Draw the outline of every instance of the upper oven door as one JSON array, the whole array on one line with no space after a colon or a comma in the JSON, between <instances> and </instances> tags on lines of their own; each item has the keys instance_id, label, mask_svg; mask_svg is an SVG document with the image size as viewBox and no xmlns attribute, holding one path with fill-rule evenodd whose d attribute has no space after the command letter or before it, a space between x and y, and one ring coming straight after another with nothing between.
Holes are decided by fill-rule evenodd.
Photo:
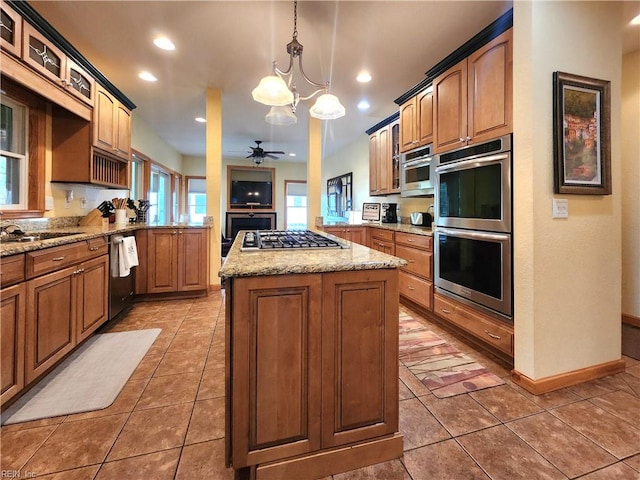
<instances>
[{"instance_id":1,"label":"upper oven door","mask_svg":"<svg viewBox=\"0 0 640 480\"><path fill-rule=\"evenodd\" d=\"M507 152L436 166L436 172L436 222L437 226L461 228L497 232L511 232L512 224L511 171L511 152Z\"/></svg>"},{"instance_id":2,"label":"upper oven door","mask_svg":"<svg viewBox=\"0 0 640 480\"><path fill-rule=\"evenodd\" d=\"M433 160L431 153L431 145L405 153L402 157L400 177L400 184L402 196L410 196L412 193L416 195L429 193L433 194L434 183Z\"/></svg>"}]
</instances>

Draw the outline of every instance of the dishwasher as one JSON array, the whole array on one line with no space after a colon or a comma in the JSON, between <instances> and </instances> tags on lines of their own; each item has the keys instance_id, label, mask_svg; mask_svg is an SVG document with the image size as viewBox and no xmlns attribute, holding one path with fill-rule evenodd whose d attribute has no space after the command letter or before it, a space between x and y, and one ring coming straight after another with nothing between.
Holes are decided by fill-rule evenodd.
<instances>
[{"instance_id":1,"label":"dishwasher","mask_svg":"<svg viewBox=\"0 0 640 480\"><path fill-rule=\"evenodd\" d=\"M123 237L133 236L133 232L129 233L109 235L110 268L109 283L109 320L111 320L120 314L129 310L133 304L133 298L135 287L135 276L136 268L132 267L128 276L120 277L117 268L114 264L114 259L117 259L117 251L119 243L121 243Z\"/></svg>"}]
</instances>

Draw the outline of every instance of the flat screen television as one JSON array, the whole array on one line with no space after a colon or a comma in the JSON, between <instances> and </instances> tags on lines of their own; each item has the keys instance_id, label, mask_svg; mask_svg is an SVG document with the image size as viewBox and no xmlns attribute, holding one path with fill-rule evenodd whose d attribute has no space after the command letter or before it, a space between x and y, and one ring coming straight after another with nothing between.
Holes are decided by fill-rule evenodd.
<instances>
[{"instance_id":1,"label":"flat screen television","mask_svg":"<svg viewBox=\"0 0 640 480\"><path fill-rule=\"evenodd\" d=\"M230 200L230 204L234 206L257 205L259 206L272 205L272 182L264 181L233 180L231 183Z\"/></svg>"}]
</instances>

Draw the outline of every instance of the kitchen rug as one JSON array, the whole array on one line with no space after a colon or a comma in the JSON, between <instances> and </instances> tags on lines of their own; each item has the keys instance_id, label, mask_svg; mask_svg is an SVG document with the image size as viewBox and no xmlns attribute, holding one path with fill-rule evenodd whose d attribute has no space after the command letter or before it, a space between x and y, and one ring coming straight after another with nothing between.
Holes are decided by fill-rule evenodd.
<instances>
[{"instance_id":1,"label":"kitchen rug","mask_svg":"<svg viewBox=\"0 0 640 480\"><path fill-rule=\"evenodd\" d=\"M497 376L434 333L428 330L424 325L405 314L401 314L399 325L400 329L399 348L401 362L438 398L444 398L504 384L505 382Z\"/></svg>"},{"instance_id":2,"label":"kitchen rug","mask_svg":"<svg viewBox=\"0 0 640 480\"><path fill-rule=\"evenodd\" d=\"M147 329L94 335L82 345L17 401L1 414L1 424L3 425L102 409L107 407L114 402L121 390L161 331L161 329Z\"/></svg>"}]
</instances>

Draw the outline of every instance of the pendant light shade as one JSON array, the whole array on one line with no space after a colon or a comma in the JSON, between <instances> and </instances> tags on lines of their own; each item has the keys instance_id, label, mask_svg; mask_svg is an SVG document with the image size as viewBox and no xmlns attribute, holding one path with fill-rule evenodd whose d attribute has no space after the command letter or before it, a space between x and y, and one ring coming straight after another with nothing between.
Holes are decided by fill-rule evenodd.
<instances>
[{"instance_id":1,"label":"pendant light shade","mask_svg":"<svg viewBox=\"0 0 640 480\"><path fill-rule=\"evenodd\" d=\"M343 105L341 105L337 97L331 94L326 93L319 96L314 104L309 111L311 116L323 120L328 120L340 118L346 114L345 109Z\"/></svg>"},{"instance_id":2,"label":"pendant light shade","mask_svg":"<svg viewBox=\"0 0 640 480\"><path fill-rule=\"evenodd\" d=\"M294 99L293 94L283 79L276 75L272 75L261 78L259 84L252 92L252 96L254 100L263 104L271 106L282 106L292 104Z\"/></svg>"},{"instance_id":3,"label":"pendant light shade","mask_svg":"<svg viewBox=\"0 0 640 480\"><path fill-rule=\"evenodd\" d=\"M283 106L272 106L270 110L265 117L266 122L275 125L282 125L280 126L291 125L297 123L297 117L292 111L289 105Z\"/></svg>"}]
</instances>

